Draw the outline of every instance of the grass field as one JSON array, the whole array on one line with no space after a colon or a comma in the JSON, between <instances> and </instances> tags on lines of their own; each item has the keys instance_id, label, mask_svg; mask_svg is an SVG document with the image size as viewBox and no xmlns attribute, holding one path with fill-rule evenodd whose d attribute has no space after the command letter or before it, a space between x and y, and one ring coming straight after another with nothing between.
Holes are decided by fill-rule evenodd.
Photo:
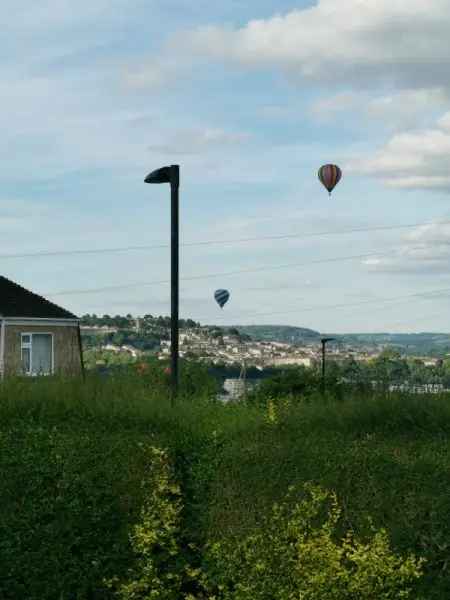
<instances>
[{"instance_id":1,"label":"grass field","mask_svg":"<svg viewBox=\"0 0 450 600\"><path fill-rule=\"evenodd\" d=\"M166 580L167 593L151 596L137 586L113 592L104 581L128 577L137 570L136 543L142 556L146 554L133 532L148 500L149 491L161 487L177 510L164 503L146 513L167 535L174 533L178 550L174 550L168 539L155 550L160 570L179 572L181 558L194 569L205 568L202 547L217 540L233 545L265 527L273 504L282 502L290 486L300 490L306 481L335 493L342 512L334 533L339 537L349 530L366 540L371 534L369 516L375 529L386 528L394 553L425 558L424 573L413 585L412 598L450 599L450 398L443 396L357 396L339 401L332 398L291 399L261 406L238 404L224 405L211 401L212 388L190 373L190 389L171 409L165 380L151 373L145 376L123 375L110 379L88 378L87 382L51 380L5 382L0 388L0 597L7 599L176 598ZM152 472L150 447L167 450L167 474L157 480ZM183 584L184 598L210 598L194 584ZM269 599L271 591L261 591L259 597ZM337 594L322 598L348 598ZM245 594L222 597L247 598ZM369 594L353 597L376 598Z\"/></svg>"}]
</instances>

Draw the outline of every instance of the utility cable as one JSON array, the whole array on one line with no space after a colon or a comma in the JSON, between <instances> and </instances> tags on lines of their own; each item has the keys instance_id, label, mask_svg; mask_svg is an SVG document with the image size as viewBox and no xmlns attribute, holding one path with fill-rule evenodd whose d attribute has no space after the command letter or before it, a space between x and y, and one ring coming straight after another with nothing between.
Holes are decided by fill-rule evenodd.
<instances>
[{"instance_id":1,"label":"utility cable","mask_svg":"<svg viewBox=\"0 0 450 600\"><path fill-rule=\"evenodd\" d=\"M185 277L181 277L179 281L189 281L213 278L230 276L249 273L262 272L321 264L374 257L391 256L393 252L377 252L371 253L328 258L296 263L291 263L266 267L259 267L225 272L221 272ZM169 284L171 280L157 280L155 281L145 281L126 284L120 284L101 287L97 288L68 290L57 292L49 292L42 294L47 297L82 294L97 293L139 287L165 284Z\"/></svg>"},{"instance_id":2,"label":"utility cable","mask_svg":"<svg viewBox=\"0 0 450 600\"><path fill-rule=\"evenodd\" d=\"M244 238L217 240L207 240L203 241L182 243L179 247L189 247L214 245L247 243L261 241L277 240L301 238L319 237L331 235L341 235L365 232L394 230L426 226L431 225L439 225L450 224L450 220L445 221L417 223L391 226L383 226L347 229L341 230L329 230L320 232L316 232L259 236ZM164 243L159 244L126 246L94 249L63 250L47 251L36 251L25 253L0 254L0 259L4 260L11 259L34 258L99 254L160 249L169 248L170 244Z\"/></svg>"},{"instance_id":3,"label":"utility cable","mask_svg":"<svg viewBox=\"0 0 450 600\"><path fill-rule=\"evenodd\" d=\"M253 313L249 316L254 317L258 317L287 314L292 313L299 313L320 310L326 310L344 308L375 303L376 304L383 302L390 302L402 299L407 299L415 297L433 297L433 295L438 295L447 292L450 294L450 288L443 288L445 289L433 290L426 292L417 293L387 298L381 298L350 303L346 303L330 305L324 305L304 307L300 306L295 309L291 309L284 311L265 312L259 313ZM240 318L239 317L227 316L227 319L232 318Z\"/></svg>"}]
</instances>

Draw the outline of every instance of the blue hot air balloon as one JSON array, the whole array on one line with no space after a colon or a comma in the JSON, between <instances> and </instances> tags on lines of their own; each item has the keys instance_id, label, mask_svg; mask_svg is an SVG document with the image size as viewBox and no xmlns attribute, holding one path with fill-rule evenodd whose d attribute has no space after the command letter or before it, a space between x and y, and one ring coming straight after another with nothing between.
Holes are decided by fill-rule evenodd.
<instances>
[{"instance_id":1,"label":"blue hot air balloon","mask_svg":"<svg viewBox=\"0 0 450 600\"><path fill-rule=\"evenodd\" d=\"M215 291L214 296L214 297L216 301L220 306L222 308L228 300L230 296L229 292L227 290L223 289L219 289Z\"/></svg>"}]
</instances>

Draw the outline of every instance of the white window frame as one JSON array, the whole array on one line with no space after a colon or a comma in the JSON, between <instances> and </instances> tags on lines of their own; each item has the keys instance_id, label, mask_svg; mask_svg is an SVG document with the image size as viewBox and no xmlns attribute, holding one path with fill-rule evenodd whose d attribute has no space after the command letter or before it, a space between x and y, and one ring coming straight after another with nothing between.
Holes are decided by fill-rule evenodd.
<instances>
[{"instance_id":1,"label":"white window frame","mask_svg":"<svg viewBox=\"0 0 450 600\"><path fill-rule=\"evenodd\" d=\"M51 359L51 372L42 374L43 376L50 375L54 374L54 333L45 331L36 331L32 332L21 332L21 368L23 363L23 349L30 349L30 371L23 373L28 376L39 376L39 373L32 373L33 363L33 352L32 348L33 344L33 335L49 335L51 338L51 350L52 354ZM23 341L24 336L29 336L30 340L28 343Z\"/></svg>"}]
</instances>

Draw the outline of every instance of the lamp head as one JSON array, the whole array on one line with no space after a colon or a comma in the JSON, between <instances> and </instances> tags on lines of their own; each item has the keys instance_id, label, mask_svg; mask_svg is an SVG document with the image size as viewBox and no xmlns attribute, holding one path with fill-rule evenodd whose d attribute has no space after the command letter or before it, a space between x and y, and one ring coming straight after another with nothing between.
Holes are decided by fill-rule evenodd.
<instances>
[{"instance_id":1,"label":"lamp head","mask_svg":"<svg viewBox=\"0 0 450 600\"><path fill-rule=\"evenodd\" d=\"M170 167L166 166L156 170L147 175L145 179L145 183L165 183L170 182Z\"/></svg>"},{"instance_id":2,"label":"lamp head","mask_svg":"<svg viewBox=\"0 0 450 600\"><path fill-rule=\"evenodd\" d=\"M157 184L164 183L170 183L177 186L179 185L179 165L169 165L171 166L166 166L153 171L145 177L144 181L147 183Z\"/></svg>"}]
</instances>

